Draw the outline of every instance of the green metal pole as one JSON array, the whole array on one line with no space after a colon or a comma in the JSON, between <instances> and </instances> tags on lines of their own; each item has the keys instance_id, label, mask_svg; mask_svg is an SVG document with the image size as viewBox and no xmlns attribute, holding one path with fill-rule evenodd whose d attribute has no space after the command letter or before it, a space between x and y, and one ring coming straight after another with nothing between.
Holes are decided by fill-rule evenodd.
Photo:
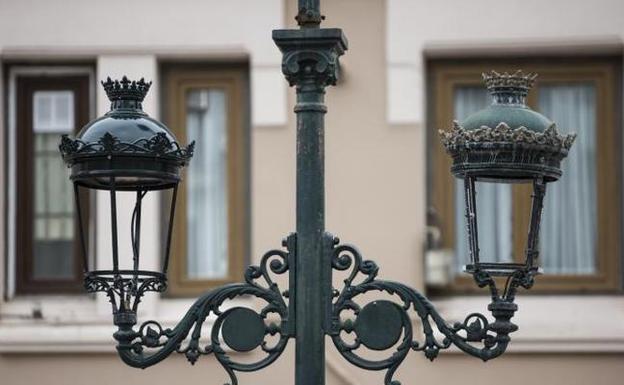
<instances>
[{"instance_id":1,"label":"green metal pole","mask_svg":"<svg viewBox=\"0 0 624 385\"><path fill-rule=\"evenodd\" d=\"M298 0L298 13L295 19L296 19L301 28L319 28L321 22L323 18L320 13L320 0Z\"/></svg>"},{"instance_id":2,"label":"green metal pole","mask_svg":"<svg viewBox=\"0 0 624 385\"><path fill-rule=\"evenodd\" d=\"M300 0L298 1L299 7L299 9L305 9L309 11L313 11L320 12L320 0Z\"/></svg>"},{"instance_id":3,"label":"green metal pole","mask_svg":"<svg viewBox=\"0 0 624 385\"><path fill-rule=\"evenodd\" d=\"M296 264L296 385L321 385L325 383L324 369L325 355L325 337L323 323L325 319L322 282L323 276L323 235L325 230L324 219L324 117L326 110L324 103L324 86L320 86L314 76L302 80L297 86L297 103L295 107L297 115L297 126L296 229L297 233Z\"/></svg>"},{"instance_id":4,"label":"green metal pole","mask_svg":"<svg viewBox=\"0 0 624 385\"><path fill-rule=\"evenodd\" d=\"M319 7L319 0L299 0L299 12L296 18L300 26L299 30L273 30L273 39L283 53L282 69L291 86L296 86L297 102L294 110L297 115L296 235L295 292L294 309L296 349L295 385L325 385L325 340L328 312L331 302L330 261L326 252L325 229L324 146L324 118L327 110L324 104L325 87L336 84L339 66L338 57L347 49L347 41L340 29L320 29L321 17Z\"/></svg>"}]
</instances>

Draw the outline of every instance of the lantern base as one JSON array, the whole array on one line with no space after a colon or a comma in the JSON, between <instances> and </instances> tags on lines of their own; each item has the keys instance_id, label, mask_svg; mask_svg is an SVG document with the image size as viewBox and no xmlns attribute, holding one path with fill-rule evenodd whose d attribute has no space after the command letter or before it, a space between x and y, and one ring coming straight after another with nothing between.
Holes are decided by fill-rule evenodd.
<instances>
[{"instance_id":1,"label":"lantern base","mask_svg":"<svg viewBox=\"0 0 624 385\"><path fill-rule=\"evenodd\" d=\"M130 311L135 312L142 297L146 292L164 292L167 287L167 280L165 274L160 272L139 270L98 270L85 273L84 282L84 288L89 292L103 292L107 294L113 306L113 313Z\"/></svg>"},{"instance_id":2,"label":"lantern base","mask_svg":"<svg viewBox=\"0 0 624 385\"><path fill-rule=\"evenodd\" d=\"M533 275L542 274L542 269L537 267L529 267L525 264L519 263L479 263L475 264L468 264L464 266L463 271L470 274L474 274L479 271L488 273L491 277L508 277L513 275L519 271L527 272Z\"/></svg>"}]
</instances>

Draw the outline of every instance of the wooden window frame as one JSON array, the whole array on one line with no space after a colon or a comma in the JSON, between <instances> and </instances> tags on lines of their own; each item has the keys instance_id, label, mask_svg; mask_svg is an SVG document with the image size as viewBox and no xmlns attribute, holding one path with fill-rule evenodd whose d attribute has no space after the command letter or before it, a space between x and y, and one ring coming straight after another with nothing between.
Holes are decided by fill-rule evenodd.
<instances>
[{"instance_id":1,"label":"wooden window frame","mask_svg":"<svg viewBox=\"0 0 624 385\"><path fill-rule=\"evenodd\" d=\"M78 222L74 215L74 223L73 270L74 276L70 279L37 279L33 278L34 198L33 180L34 176L33 129L33 96L36 91L70 90L74 92L75 113L74 118L76 134L89 121L90 101L90 75L65 74L63 75L21 75L17 77L16 82L16 201L16 269L15 286L16 294L65 294L80 293L82 289L82 248L80 244ZM90 223L89 216L89 198L86 193L81 199L84 223Z\"/></svg>"},{"instance_id":2,"label":"wooden window frame","mask_svg":"<svg viewBox=\"0 0 624 385\"><path fill-rule=\"evenodd\" d=\"M186 139L186 95L189 90L204 88L216 88L224 90L227 96L228 134L227 164L228 214L228 273L224 279L192 279L187 276L186 227L186 184L184 180L180 183L178 195L171 250L169 277L170 296L189 296L199 294L209 289L229 283L241 281L248 261L250 232L249 227L249 173L248 92L247 67L242 65L201 67L192 65L172 65L164 67L163 74L165 87L166 121L177 137L183 143Z\"/></svg>"},{"instance_id":3,"label":"wooden window frame","mask_svg":"<svg viewBox=\"0 0 624 385\"><path fill-rule=\"evenodd\" d=\"M429 132L430 185L429 204L438 212L437 220L443 235L441 248L455 249L454 177L450 173L451 160L439 143L437 128L449 129L453 118L453 92L457 86L483 86L480 75L484 70L511 71L521 68L526 72L537 72L539 76L536 86L528 95L527 103L534 108L537 103L537 90L540 85L584 81L591 82L596 85L597 104L597 145L600 150L596 168L597 192L597 224L596 255L597 273L590 275L540 275L530 293L606 293L621 290L621 178L621 165L620 100L621 58L602 57L598 58L565 58L477 60L438 60L429 62L429 94L434 103L428 107L434 123ZM523 261L529 219L531 186L526 184L512 186L513 252L515 261ZM440 291L444 294L480 292L469 275L459 274L447 288Z\"/></svg>"}]
</instances>

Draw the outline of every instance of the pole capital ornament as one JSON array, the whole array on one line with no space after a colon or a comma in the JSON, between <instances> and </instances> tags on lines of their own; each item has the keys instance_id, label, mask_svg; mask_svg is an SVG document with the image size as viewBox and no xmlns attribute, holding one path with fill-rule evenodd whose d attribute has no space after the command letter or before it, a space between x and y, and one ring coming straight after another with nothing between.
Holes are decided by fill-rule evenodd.
<instances>
[{"instance_id":1,"label":"pole capital ornament","mask_svg":"<svg viewBox=\"0 0 624 385\"><path fill-rule=\"evenodd\" d=\"M339 77L339 57L348 49L348 42L341 29L301 29L299 30L273 30L273 39L283 54L282 71L291 86L298 86L314 84L320 87L335 85Z\"/></svg>"}]
</instances>

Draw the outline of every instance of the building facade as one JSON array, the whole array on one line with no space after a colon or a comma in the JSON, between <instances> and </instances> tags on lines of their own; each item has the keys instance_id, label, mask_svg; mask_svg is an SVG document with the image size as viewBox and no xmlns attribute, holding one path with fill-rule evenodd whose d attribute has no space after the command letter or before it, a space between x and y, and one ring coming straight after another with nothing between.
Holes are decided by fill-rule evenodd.
<instances>
[{"instance_id":1,"label":"building facade","mask_svg":"<svg viewBox=\"0 0 624 385\"><path fill-rule=\"evenodd\" d=\"M544 274L530 293L520 292L515 321L519 326L506 355L486 364L453 350L443 352L433 364L414 351L395 376L404 383L477 383L497 377L512 385L533 381L548 384L620 384L624 349L624 307L621 254L622 158L622 56L624 52L624 3L617 1L495 1L335 0L322 3L326 27L342 27L349 40L349 49L341 60L341 81L327 92L326 150L327 228L346 242L356 244L367 258L377 260L384 278L401 281L426 292L449 321L460 321L469 313L486 310L487 293L475 290L460 272L464 253L460 206L436 132L488 103L479 79L481 71L521 69L541 73L528 103L557 121L560 131L580 134L560 182L549 191L542 244ZM222 383L228 377L213 357L204 357L193 367L180 354L144 371L127 368L115 354L110 306L103 296L91 297L81 292L73 202L57 149L58 138L110 109L99 81L124 76L154 81L143 107L150 115L167 123L182 143L197 140L197 152L185 179L174 237L170 290L164 297L147 297L138 316L174 326L199 294L213 286L240 279L243 267L274 247L295 227L295 148L294 95L281 74L281 55L269 37L272 29L294 26L295 0L118 1L0 1L0 186L1 217L0 226L0 384L20 385L46 381L51 384L107 384L116 382L164 384L180 381ZM516 187L497 189L486 186L480 192L485 212L481 232L484 253L498 259L514 258L525 233L522 200L526 192ZM104 269L110 253L109 202L104 194L89 199L89 258ZM146 269L159 266L163 216L160 198L145 201L142 250ZM383 373L368 373L347 364L328 342L327 377L329 385L376 384L383 382ZM260 372L240 375L240 383L294 383L293 341L277 363ZM130 214L133 202L121 199L120 205ZM129 234L120 233L120 242L128 241Z\"/></svg>"}]
</instances>

